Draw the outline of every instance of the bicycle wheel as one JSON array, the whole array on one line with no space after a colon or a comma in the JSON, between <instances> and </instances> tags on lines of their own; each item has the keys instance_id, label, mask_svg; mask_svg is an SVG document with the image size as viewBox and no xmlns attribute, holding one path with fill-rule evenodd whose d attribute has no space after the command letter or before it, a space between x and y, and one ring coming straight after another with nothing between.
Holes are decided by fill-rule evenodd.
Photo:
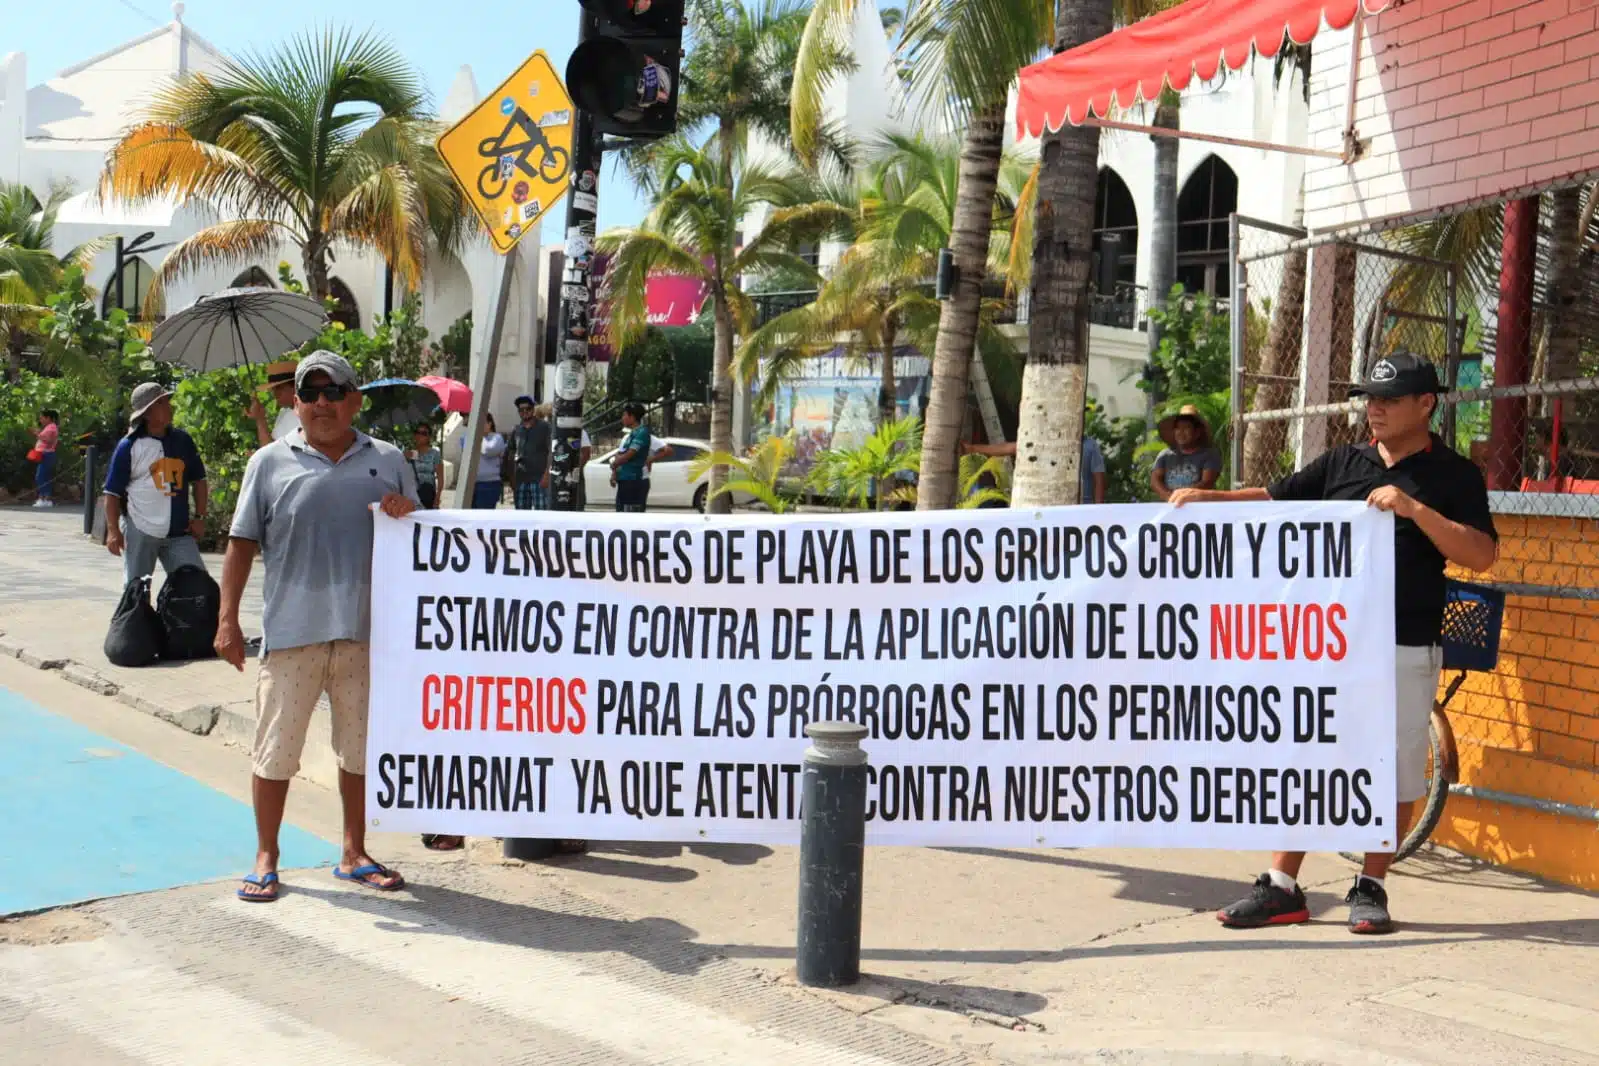
<instances>
[{"instance_id":1,"label":"bicycle wheel","mask_svg":"<svg viewBox=\"0 0 1599 1066\"><path fill-rule=\"evenodd\" d=\"M1440 820L1448 795L1448 782L1443 771L1443 742L1439 732L1439 715L1434 713L1429 726L1429 749L1424 781L1426 791L1415 807L1416 816L1393 854L1392 863L1397 863L1413 854L1428 839ZM1355 863L1363 862L1363 855L1341 851L1341 856Z\"/></svg>"},{"instance_id":2,"label":"bicycle wheel","mask_svg":"<svg viewBox=\"0 0 1599 1066\"><path fill-rule=\"evenodd\" d=\"M563 148L552 146L545 149L542 155L539 171L542 178L549 182L556 182L566 176L570 159L569 153Z\"/></svg>"},{"instance_id":3,"label":"bicycle wheel","mask_svg":"<svg viewBox=\"0 0 1599 1066\"><path fill-rule=\"evenodd\" d=\"M1440 821L1449 793L1449 783L1443 769L1443 757L1444 743L1439 731L1441 716L1435 713L1432 717L1429 730L1429 750L1426 783L1427 790L1419 805L1419 814L1395 853L1393 861L1398 862L1413 854L1428 840ZM1443 720L1443 728L1448 728L1447 720Z\"/></svg>"},{"instance_id":4,"label":"bicycle wheel","mask_svg":"<svg viewBox=\"0 0 1599 1066\"><path fill-rule=\"evenodd\" d=\"M498 198L505 189L505 179L500 177L498 162L485 167L479 174L477 181L478 190L485 199L493 200Z\"/></svg>"}]
</instances>

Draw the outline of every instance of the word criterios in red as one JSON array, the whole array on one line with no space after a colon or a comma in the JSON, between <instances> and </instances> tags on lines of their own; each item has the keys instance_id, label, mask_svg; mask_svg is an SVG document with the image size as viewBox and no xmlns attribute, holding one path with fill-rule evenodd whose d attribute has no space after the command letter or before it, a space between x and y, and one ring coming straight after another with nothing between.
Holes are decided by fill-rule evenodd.
<instances>
[{"instance_id":1,"label":"word criterios in red","mask_svg":"<svg viewBox=\"0 0 1599 1066\"><path fill-rule=\"evenodd\" d=\"M526 676L430 674L423 679L421 689L421 725L427 731L515 732L581 735L588 729L588 713L584 703L589 687L583 678L531 678Z\"/></svg>"}]
</instances>

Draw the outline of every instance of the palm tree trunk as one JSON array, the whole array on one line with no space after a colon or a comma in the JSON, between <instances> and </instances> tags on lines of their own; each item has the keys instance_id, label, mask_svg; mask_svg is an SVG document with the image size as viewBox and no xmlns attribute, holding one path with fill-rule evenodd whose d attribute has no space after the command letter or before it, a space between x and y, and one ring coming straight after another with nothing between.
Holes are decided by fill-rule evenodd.
<instances>
[{"instance_id":1,"label":"palm tree trunk","mask_svg":"<svg viewBox=\"0 0 1599 1066\"><path fill-rule=\"evenodd\" d=\"M1153 198L1151 217L1151 246L1147 294L1150 307L1163 307L1176 280L1178 171L1179 140L1175 137L1151 135L1154 151ZM1166 89L1159 97L1152 124L1159 129L1180 130L1180 96ZM1153 355L1158 349L1162 332L1161 325L1152 321L1148 328L1149 351Z\"/></svg>"},{"instance_id":2,"label":"palm tree trunk","mask_svg":"<svg viewBox=\"0 0 1599 1066\"><path fill-rule=\"evenodd\" d=\"M1545 354L1542 381L1557 381L1581 376L1581 332L1573 310L1580 288L1579 260L1584 236L1578 229L1582 215L1582 186L1575 186L1550 193L1550 224L1548 306L1544 329ZM1552 401L1545 400L1544 404L1552 413Z\"/></svg>"},{"instance_id":3,"label":"palm tree trunk","mask_svg":"<svg viewBox=\"0 0 1599 1066\"><path fill-rule=\"evenodd\" d=\"M1333 248L1334 289L1329 374L1329 402L1337 402L1345 397L1345 391L1338 386L1351 384L1355 327L1355 299L1358 277L1358 251L1355 246L1338 243ZM1326 445L1329 449L1342 443L1350 430L1342 419L1326 418L1325 423Z\"/></svg>"},{"instance_id":4,"label":"palm tree trunk","mask_svg":"<svg viewBox=\"0 0 1599 1066\"><path fill-rule=\"evenodd\" d=\"M1011 506L1020 507L1077 503L1080 499L1083 413L1086 390L1092 283L1091 243L1098 174L1099 129L1067 126L1044 141L1038 185L1027 362L1024 371ZM1067 49L1111 32L1112 5L1104 0L1058 0L1055 50Z\"/></svg>"},{"instance_id":5,"label":"palm tree trunk","mask_svg":"<svg viewBox=\"0 0 1599 1066\"><path fill-rule=\"evenodd\" d=\"M12 383L19 382L23 366L24 347L26 339L26 335L21 329L11 328L7 330L7 380Z\"/></svg>"},{"instance_id":6,"label":"palm tree trunk","mask_svg":"<svg viewBox=\"0 0 1599 1066\"><path fill-rule=\"evenodd\" d=\"M1273 316L1265 344L1260 370L1263 380L1257 385L1250 407L1251 412L1282 410L1290 405L1293 389L1286 379L1297 373L1302 343L1308 260L1306 250L1298 249L1283 257L1283 271L1273 305ZM1235 430L1243 434L1243 486L1263 487L1276 478L1282 456L1286 448L1288 423L1283 421L1249 423ZM1302 187L1293 225L1298 228L1303 222L1303 191Z\"/></svg>"},{"instance_id":7,"label":"palm tree trunk","mask_svg":"<svg viewBox=\"0 0 1599 1066\"><path fill-rule=\"evenodd\" d=\"M713 368L710 443L713 452L734 454L732 434L734 381L732 370L734 322L723 285L728 284L719 277L713 290L714 309ZM732 510L732 496L717 493L727 480L728 469L724 464L712 466L706 509L709 514L730 514Z\"/></svg>"},{"instance_id":8,"label":"palm tree trunk","mask_svg":"<svg viewBox=\"0 0 1599 1066\"><path fill-rule=\"evenodd\" d=\"M895 343L897 336L897 327L890 316L884 323L882 330L882 350L880 372L880 425L887 425L895 421L898 413L897 398L897 384L895 362Z\"/></svg>"},{"instance_id":9,"label":"palm tree trunk","mask_svg":"<svg viewBox=\"0 0 1599 1066\"><path fill-rule=\"evenodd\" d=\"M954 506L958 479L957 445L967 408L971 362L976 343L997 183L1003 144L1005 101L972 114L963 142L950 245L958 275L954 292L942 309L932 364L932 375L919 477L918 510L948 509Z\"/></svg>"},{"instance_id":10,"label":"palm tree trunk","mask_svg":"<svg viewBox=\"0 0 1599 1066\"><path fill-rule=\"evenodd\" d=\"M304 270L308 295L319 303L329 298L331 294L330 277L327 263L326 246L320 239L313 239L302 246L302 266Z\"/></svg>"}]
</instances>

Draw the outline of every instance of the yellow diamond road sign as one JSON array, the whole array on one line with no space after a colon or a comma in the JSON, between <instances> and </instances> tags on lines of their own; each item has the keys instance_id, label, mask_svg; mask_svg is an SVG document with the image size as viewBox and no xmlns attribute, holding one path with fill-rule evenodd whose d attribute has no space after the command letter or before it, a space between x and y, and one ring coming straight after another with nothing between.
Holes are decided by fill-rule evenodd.
<instances>
[{"instance_id":1,"label":"yellow diamond road sign","mask_svg":"<svg viewBox=\"0 0 1599 1066\"><path fill-rule=\"evenodd\" d=\"M569 192L575 114L573 103L545 52L537 50L518 70L465 117L439 137L437 145L442 160L483 219L496 250L505 253Z\"/></svg>"}]
</instances>

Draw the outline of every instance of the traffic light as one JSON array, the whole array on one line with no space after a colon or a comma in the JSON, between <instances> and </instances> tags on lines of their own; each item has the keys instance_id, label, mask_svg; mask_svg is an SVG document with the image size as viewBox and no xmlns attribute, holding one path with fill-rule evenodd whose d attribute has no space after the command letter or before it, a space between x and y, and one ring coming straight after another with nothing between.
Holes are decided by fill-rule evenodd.
<instances>
[{"instance_id":1,"label":"traffic light","mask_svg":"<svg viewBox=\"0 0 1599 1066\"><path fill-rule=\"evenodd\" d=\"M599 32L586 35L571 55L566 70L566 85L577 106L592 116L595 131L644 140L661 138L675 132L684 23L685 0L579 0L580 5L597 18Z\"/></svg>"}]
</instances>

